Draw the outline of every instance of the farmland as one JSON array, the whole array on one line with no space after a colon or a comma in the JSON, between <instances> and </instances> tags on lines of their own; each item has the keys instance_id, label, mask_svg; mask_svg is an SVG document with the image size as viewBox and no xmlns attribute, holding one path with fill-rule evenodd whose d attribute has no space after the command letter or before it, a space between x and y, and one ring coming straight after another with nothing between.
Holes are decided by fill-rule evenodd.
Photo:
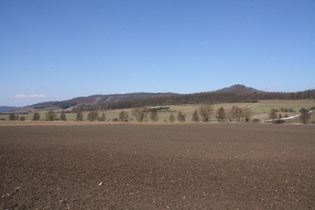
<instances>
[{"instance_id":1,"label":"farmland","mask_svg":"<svg viewBox=\"0 0 315 210\"><path fill-rule=\"evenodd\" d=\"M261 100L257 103L229 103L213 104L214 113L212 114L210 119L213 121L215 120L215 113L221 106L226 110L228 110L235 106L243 108L244 107L249 107L252 111L253 114L252 119L258 119L263 122L268 119L268 114L271 109L276 109L280 111L281 108L293 110L295 112L283 112L279 114L291 116L297 115L300 109L304 108L308 109L315 106L315 100ZM175 105L165 106L170 109L158 111L159 121L164 122L168 121L170 114L176 115L178 111L182 111L186 116L186 121L191 121L194 110L199 108L200 104L186 104L182 105ZM119 117L119 113L123 110L118 109L112 110L99 111L99 115L104 113L106 116L106 121L113 121L114 119ZM68 121L76 120L76 113L66 113L66 117ZM131 109L125 109L125 111L129 112L129 121L135 121L135 120L131 113ZM22 115L20 116L25 116L26 120L32 120L33 116L34 115L30 114ZM45 111L40 111L41 120L45 120ZM9 120L9 115L0 115L0 119ZM83 117L85 121L89 112L83 112ZM315 121L315 115L313 112L310 122ZM288 122L300 122L297 120L292 120ZM56 110L57 112L61 112L63 110Z\"/></svg>"},{"instance_id":2,"label":"farmland","mask_svg":"<svg viewBox=\"0 0 315 210\"><path fill-rule=\"evenodd\" d=\"M0 126L0 169L2 177L0 183L0 209L111 209L115 208L132 209L268 209L313 209L315 205L315 181L314 177L315 145L315 131L313 125L285 125L230 123L157 123L97 124L64 122L61 126L51 126L54 122L47 126Z\"/></svg>"}]
</instances>

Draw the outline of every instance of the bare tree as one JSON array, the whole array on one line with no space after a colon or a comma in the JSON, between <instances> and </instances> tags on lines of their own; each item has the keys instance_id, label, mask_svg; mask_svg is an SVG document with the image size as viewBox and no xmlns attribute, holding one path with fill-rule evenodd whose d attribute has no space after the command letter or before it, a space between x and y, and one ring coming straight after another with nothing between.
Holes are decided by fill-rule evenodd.
<instances>
[{"instance_id":1,"label":"bare tree","mask_svg":"<svg viewBox=\"0 0 315 210\"><path fill-rule=\"evenodd\" d=\"M98 112L96 111L93 111L89 112L89 113L87 117L88 120L91 121L96 121L98 118Z\"/></svg>"},{"instance_id":2,"label":"bare tree","mask_svg":"<svg viewBox=\"0 0 315 210\"><path fill-rule=\"evenodd\" d=\"M60 116L60 120L64 121L68 120L66 118L66 114L63 112L61 112Z\"/></svg>"},{"instance_id":3,"label":"bare tree","mask_svg":"<svg viewBox=\"0 0 315 210\"><path fill-rule=\"evenodd\" d=\"M83 121L83 116L82 112L78 112L76 116L76 120L79 121Z\"/></svg>"},{"instance_id":4,"label":"bare tree","mask_svg":"<svg viewBox=\"0 0 315 210\"><path fill-rule=\"evenodd\" d=\"M148 113L148 109L145 107L136 107L138 108L134 108L132 111L132 114L136 119L138 122L142 122L147 117Z\"/></svg>"},{"instance_id":5,"label":"bare tree","mask_svg":"<svg viewBox=\"0 0 315 210\"><path fill-rule=\"evenodd\" d=\"M240 108L236 106L233 106L232 109L231 114L232 112L232 118L237 121L240 122L238 121L242 121L243 117L243 110Z\"/></svg>"},{"instance_id":6,"label":"bare tree","mask_svg":"<svg viewBox=\"0 0 315 210\"><path fill-rule=\"evenodd\" d=\"M106 121L106 117L105 113L101 113L103 114L98 118L98 121Z\"/></svg>"},{"instance_id":7,"label":"bare tree","mask_svg":"<svg viewBox=\"0 0 315 210\"><path fill-rule=\"evenodd\" d=\"M180 122L185 122L186 118L186 116L183 112L179 111L177 116L177 120Z\"/></svg>"},{"instance_id":8,"label":"bare tree","mask_svg":"<svg viewBox=\"0 0 315 210\"><path fill-rule=\"evenodd\" d=\"M237 114L238 112L237 117L237 121L243 121L244 117L243 109L238 107L237 106L238 110Z\"/></svg>"},{"instance_id":9,"label":"bare tree","mask_svg":"<svg viewBox=\"0 0 315 210\"><path fill-rule=\"evenodd\" d=\"M54 111L48 111L48 113L46 113L46 120L48 121L52 121L56 120L57 115L56 114Z\"/></svg>"},{"instance_id":10,"label":"bare tree","mask_svg":"<svg viewBox=\"0 0 315 210\"><path fill-rule=\"evenodd\" d=\"M199 109L199 113L202 118L202 119L204 122L208 122L210 120L210 116L213 112L213 107L209 104L204 104L200 106Z\"/></svg>"},{"instance_id":11,"label":"bare tree","mask_svg":"<svg viewBox=\"0 0 315 210\"><path fill-rule=\"evenodd\" d=\"M252 110L250 108L246 107L244 107L242 111L244 117L246 122L248 122L252 116L253 114L252 115Z\"/></svg>"},{"instance_id":12,"label":"bare tree","mask_svg":"<svg viewBox=\"0 0 315 210\"><path fill-rule=\"evenodd\" d=\"M128 122L129 115L127 111L121 111L119 115L119 120L122 122Z\"/></svg>"},{"instance_id":13,"label":"bare tree","mask_svg":"<svg viewBox=\"0 0 315 210\"><path fill-rule=\"evenodd\" d=\"M196 109L193 113L192 117L192 121L197 122L199 122L200 121L199 116L197 111Z\"/></svg>"},{"instance_id":14,"label":"bare tree","mask_svg":"<svg viewBox=\"0 0 315 210\"><path fill-rule=\"evenodd\" d=\"M169 119L170 122L174 122L175 121L175 117L174 114L170 114Z\"/></svg>"},{"instance_id":15,"label":"bare tree","mask_svg":"<svg viewBox=\"0 0 315 210\"><path fill-rule=\"evenodd\" d=\"M11 113L9 116L9 120L11 120L12 121L17 119L17 117L13 114L15 113Z\"/></svg>"},{"instance_id":16,"label":"bare tree","mask_svg":"<svg viewBox=\"0 0 315 210\"><path fill-rule=\"evenodd\" d=\"M300 119L302 123L307 124L310 119L310 114L309 110L308 110L304 108L303 107L300 111Z\"/></svg>"},{"instance_id":17,"label":"bare tree","mask_svg":"<svg viewBox=\"0 0 315 210\"><path fill-rule=\"evenodd\" d=\"M33 121L41 120L40 119L40 114L37 112L36 111L33 115Z\"/></svg>"},{"instance_id":18,"label":"bare tree","mask_svg":"<svg viewBox=\"0 0 315 210\"><path fill-rule=\"evenodd\" d=\"M216 115L217 122L218 121L222 121L220 122L225 121L225 109L222 107L218 109Z\"/></svg>"},{"instance_id":19,"label":"bare tree","mask_svg":"<svg viewBox=\"0 0 315 210\"><path fill-rule=\"evenodd\" d=\"M232 107L232 108L227 111L226 116L230 121L239 121L237 122L244 121L249 121L252 116L252 112L250 108L246 107L242 108L235 106Z\"/></svg>"},{"instance_id":20,"label":"bare tree","mask_svg":"<svg viewBox=\"0 0 315 210\"><path fill-rule=\"evenodd\" d=\"M269 119L277 119L277 113L276 109L271 109L271 111L269 113Z\"/></svg>"},{"instance_id":21,"label":"bare tree","mask_svg":"<svg viewBox=\"0 0 315 210\"><path fill-rule=\"evenodd\" d=\"M150 110L150 119L153 121L158 121L159 119L157 111L158 110L154 108Z\"/></svg>"}]
</instances>

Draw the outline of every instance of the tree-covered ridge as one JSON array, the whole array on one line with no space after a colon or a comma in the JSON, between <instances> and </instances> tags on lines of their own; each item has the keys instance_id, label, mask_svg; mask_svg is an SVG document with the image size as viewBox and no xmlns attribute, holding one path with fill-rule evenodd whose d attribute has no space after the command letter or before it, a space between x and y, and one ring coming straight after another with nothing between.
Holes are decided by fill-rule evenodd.
<instances>
[{"instance_id":1,"label":"tree-covered ridge","mask_svg":"<svg viewBox=\"0 0 315 210\"><path fill-rule=\"evenodd\" d=\"M138 99L131 100L118 102L109 104L106 108L114 109L129 108L137 106L161 106L168 105L191 104L195 104L206 103L210 104L227 103L241 103L256 102L259 100L292 100L311 99L315 99L315 90L306 90L308 91L296 92L265 92L261 91L245 92L232 92L220 91L200 93L175 95L150 98Z\"/></svg>"},{"instance_id":2,"label":"tree-covered ridge","mask_svg":"<svg viewBox=\"0 0 315 210\"><path fill-rule=\"evenodd\" d=\"M179 104L200 104L237 103L256 102L259 100L290 100L311 99L315 99L315 89L311 90L296 92L271 92L261 91L253 88L238 84L227 88L220 89L216 91L187 94L165 93L132 93L122 94L100 95L95 95L84 97L79 97L68 100L62 101L45 102L22 108L13 112L18 113L32 113L36 111L45 111L63 109L70 109L74 112L103 110L112 109L121 109L137 107L154 106L181 105Z\"/></svg>"}]
</instances>

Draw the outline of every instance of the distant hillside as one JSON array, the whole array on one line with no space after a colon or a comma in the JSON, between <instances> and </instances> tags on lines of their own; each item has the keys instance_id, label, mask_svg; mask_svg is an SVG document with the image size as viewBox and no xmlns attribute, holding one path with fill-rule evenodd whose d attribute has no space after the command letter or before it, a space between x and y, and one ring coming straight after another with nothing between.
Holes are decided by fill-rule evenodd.
<instances>
[{"instance_id":1,"label":"distant hillside","mask_svg":"<svg viewBox=\"0 0 315 210\"><path fill-rule=\"evenodd\" d=\"M145 98L164 96L177 95L173 93L148 93L142 92L140 93L134 93L120 94L100 95L94 95L86 97L80 97L60 102L54 103L55 105L66 104L108 104L116 102L131 100Z\"/></svg>"},{"instance_id":2,"label":"distant hillside","mask_svg":"<svg viewBox=\"0 0 315 210\"><path fill-rule=\"evenodd\" d=\"M252 102L256 102L259 100L269 100L280 99L287 100L310 99L315 99L315 89L298 92L267 92L244 86L244 85L237 84L232 86L214 91L190 94L162 93L129 93L125 94L95 95L84 97L79 97L68 100L39 103L16 110L16 112L31 112L43 110L70 109L74 111L89 111L94 110L117 109L129 108L137 106L162 106L167 105L190 104L208 103L212 104L221 103Z\"/></svg>"},{"instance_id":3,"label":"distant hillside","mask_svg":"<svg viewBox=\"0 0 315 210\"><path fill-rule=\"evenodd\" d=\"M8 112L13 111L19 108L20 107L8 106L0 106L0 112Z\"/></svg>"},{"instance_id":4,"label":"distant hillside","mask_svg":"<svg viewBox=\"0 0 315 210\"><path fill-rule=\"evenodd\" d=\"M165 96L153 98L140 99L120 102L113 103L108 106L108 108L117 109L128 108L136 106L134 105L143 106L161 106L168 105L191 104L208 103L212 104L223 103L243 103L247 102L254 103L259 101L257 100L273 100L277 99L282 100L288 100L311 99L315 99L315 90L310 90L298 92L268 92L257 90L253 88L247 87L243 85L233 85L233 86L215 91L199 93L189 94L181 94L169 96Z\"/></svg>"},{"instance_id":5,"label":"distant hillside","mask_svg":"<svg viewBox=\"0 0 315 210\"><path fill-rule=\"evenodd\" d=\"M109 104L132 100L142 99L147 98L145 99L164 96L167 96L178 95L174 93L148 93L142 92L140 93L115 94L105 95L93 95L85 97L77 97L69 100L59 101L52 101L35 104L30 106L24 107L18 110L18 111L23 112L30 112L44 110L66 109L72 107L84 106L87 107L93 107L93 106L99 109L105 109ZM85 111L87 110L83 110L81 111ZM91 108L86 108L89 109Z\"/></svg>"}]
</instances>

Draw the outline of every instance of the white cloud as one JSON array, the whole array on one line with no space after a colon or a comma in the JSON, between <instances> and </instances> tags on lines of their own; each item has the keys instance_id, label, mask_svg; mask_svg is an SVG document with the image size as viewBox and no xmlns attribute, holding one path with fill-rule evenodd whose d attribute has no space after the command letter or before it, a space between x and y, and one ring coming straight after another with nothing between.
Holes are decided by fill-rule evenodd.
<instances>
[{"instance_id":1,"label":"white cloud","mask_svg":"<svg viewBox=\"0 0 315 210\"><path fill-rule=\"evenodd\" d=\"M27 96L23 94L19 94L21 95L15 95L14 98L26 98Z\"/></svg>"},{"instance_id":2,"label":"white cloud","mask_svg":"<svg viewBox=\"0 0 315 210\"><path fill-rule=\"evenodd\" d=\"M43 98L47 96L44 95L40 95L36 94L34 95L29 95L30 98Z\"/></svg>"},{"instance_id":3,"label":"white cloud","mask_svg":"<svg viewBox=\"0 0 315 210\"><path fill-rule=\"evenodd\" d=\"M21 94L17 94L19 95L14 95L14 98L43 98L47 96L45 95L37 94L29 95Z\"/></svg>"}]
</instances>

